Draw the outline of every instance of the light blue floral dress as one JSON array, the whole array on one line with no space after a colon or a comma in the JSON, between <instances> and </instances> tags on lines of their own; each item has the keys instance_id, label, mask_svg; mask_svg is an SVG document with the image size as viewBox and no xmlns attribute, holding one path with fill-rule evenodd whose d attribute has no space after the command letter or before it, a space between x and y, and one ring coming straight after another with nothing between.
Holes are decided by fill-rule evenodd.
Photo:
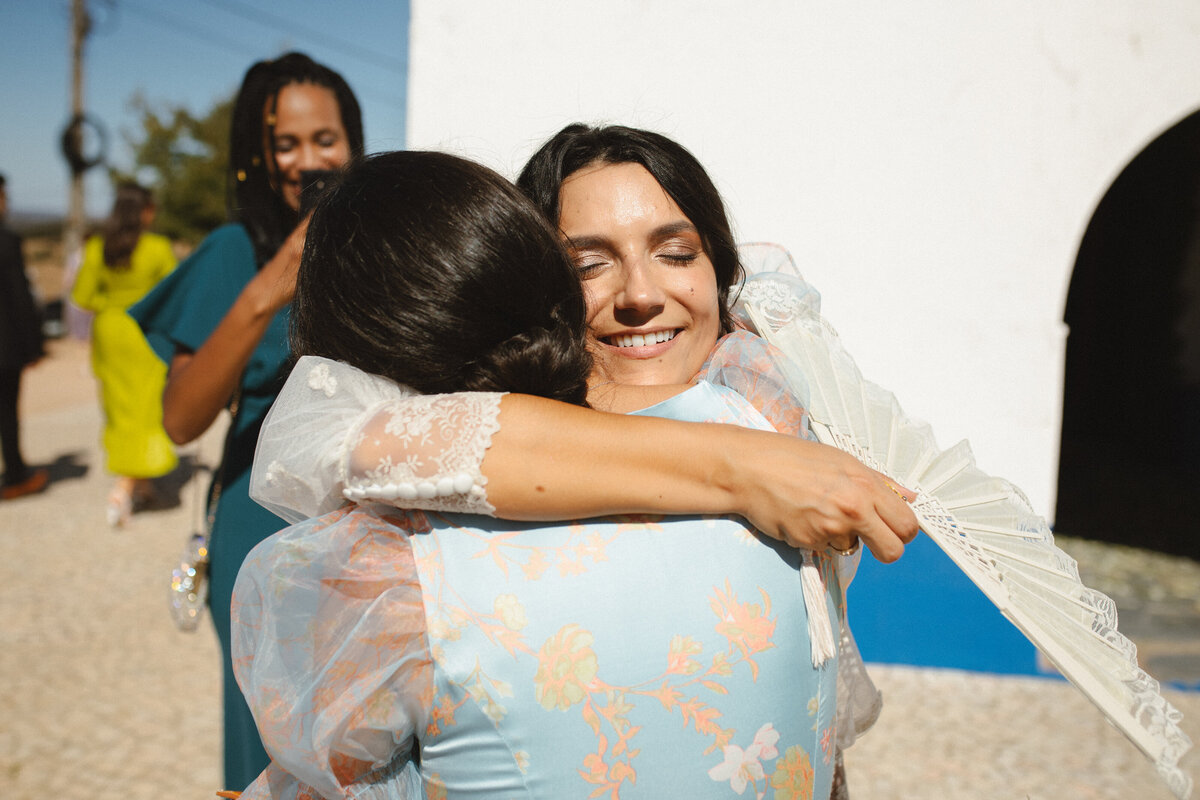
<instances>
[{"instance_id":1,"label":"light blue floral dress","mask_svg":"<svg viewBox=\"0 0 1200 800\"><path fill-rule=\"evenodd\" d=\"M837 658L814 668L801 580L801 552L756 533L738 518L628 516L541 525L364 503L295 524L262 543L248 557L235 587L233 615L235 668L273 762L242 798L434 798L693 797L826 798L831 793ZM702 382L644 413L673 418L772 427L753 405L730 389ZM817 563L826 584L825 614L842 615L836 571L821 557Z\"/></svg>"}]
</instances>

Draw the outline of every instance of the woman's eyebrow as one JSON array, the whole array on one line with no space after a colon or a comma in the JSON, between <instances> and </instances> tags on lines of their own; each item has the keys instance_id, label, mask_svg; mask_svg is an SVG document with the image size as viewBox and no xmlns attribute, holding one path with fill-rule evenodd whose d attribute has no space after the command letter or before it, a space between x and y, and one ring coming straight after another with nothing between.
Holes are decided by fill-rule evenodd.
<instances>
[{"instance_id":1,"label":"woman's eyebrow","mask_svg":"<svg viewBox=\"0 0 1200 800\"><path fill-rule=\"evenodd\" d=\"M677 222L668 223L653 230L651 234L652 238L662 238L681 233L693 233L698 235L699 232L695 225L688 220L684 219Z\"/></svg>"},{"instance_id":2,"label":"woman's eyebrow","mask_svg":"<svg viewBox=\"0 0 1200 800\"><path fill-rule=\"evenodd\" d=\"M612 240L608 237L597 234L577 236L573 237L563 234L566 246L571 249L579 250L594 249L613 249ZM684 218L676 222L667 223L654 229L650 232L649 237L654 240L665 238L681 233L690 233L699 235L699 231L694 224Z\"/></svg>"},{"instance_id":3,"label":"woman's eyebrow","mask_svg":"<svg viewBox=\"0 0 1200 800\"><path fill-rule=\"evenodd\" d=\"M564 236L566 246L571 249L611 249L611 243L608 238L598 235L588 235L576 237Z\"/></svg>"}]
</instances>

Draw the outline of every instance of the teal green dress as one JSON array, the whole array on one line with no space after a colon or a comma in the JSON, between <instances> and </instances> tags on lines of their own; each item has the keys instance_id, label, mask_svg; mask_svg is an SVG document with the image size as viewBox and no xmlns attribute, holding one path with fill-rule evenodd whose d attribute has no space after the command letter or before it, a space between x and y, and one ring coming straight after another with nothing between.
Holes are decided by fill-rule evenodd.
<instances>
[{"instance_id":1,"label":"teal green dress","mask_svg":"<svg viewBox=\"0 0 1200 800\"><path fill-rule=\"evenodd\" d=\"M267 766L269 759L261 743L254 721L234 679L230 651L230 603L234 582L244 558L255 545L283 527L285 523L249 498L249 477L260 426L285 379L290 356L287 340L287 310L277 313L251 357L240 382L240 399L214 480L222 482L210 542L210 609L223 652L224 736L225 789L242 790ZM190 257L128 312L139 324L157 355L169 364L176 351L195 351L206 341L258 269L251 240L241 225L229 224L211 233Z\"/></svg>"}]
</instances>

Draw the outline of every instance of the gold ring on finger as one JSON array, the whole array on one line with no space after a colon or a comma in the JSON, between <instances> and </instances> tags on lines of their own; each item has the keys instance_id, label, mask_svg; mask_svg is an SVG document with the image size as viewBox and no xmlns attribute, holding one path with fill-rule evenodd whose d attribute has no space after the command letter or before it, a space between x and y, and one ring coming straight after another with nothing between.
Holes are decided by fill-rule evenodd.
<instances>
[{"instance_id":1,"label":"gold ring on finger","mask_svg":"<svg viewBox=\"0 0 1200 800\"><path fill-rule=\"evenodd\" d=\"M843 550L835 549L835 551L839 556L848 557L854 555L861 549L861 539L856 539L850 548Z\"/></svg>"}]
</instances>

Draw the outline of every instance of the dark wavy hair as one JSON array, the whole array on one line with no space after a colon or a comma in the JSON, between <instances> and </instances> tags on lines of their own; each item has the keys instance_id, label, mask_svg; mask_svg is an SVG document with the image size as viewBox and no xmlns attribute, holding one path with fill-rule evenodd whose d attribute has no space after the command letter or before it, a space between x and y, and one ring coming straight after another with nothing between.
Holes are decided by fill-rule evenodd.
<instances>
[{"instance_id":1,"label":"dark wavy hair","mask_svg":"<svg viewBox=\"0 0 1200 800\"><path fill-rule=\"evenodd\" d=\"M102 229L103 243L103 257L105 265L112 269L120 271L129 269L131 265L131 255L143 231L142 215L146 208L153 205L153 196L149 190L133 182L122 182L117 186L112 210Z\"/></svg>"},{"instance_id":2,"label":"dark wavy hair","mask_svg":"<svg viewBox=\"0 0 1200 800\"><path fill-rule=\"evenodd\" d=\"M229 201L231 217L245 227L254 245L257 261L260 266L274 255L298 222L298 213L289 207L278 190L272 186L270 172L275 160L274 139L266 112L273 111L280 90L291 84L310 84L330 89L335 95L352 158L364 153L364 141L360 107L355 96L341 75L301 53L292 52L275 59L257 62L246 72L234 105L231 128L229 184L232 188Z\"/></svg>"},{"instance_id":3,"label":"dark wavy hair","mask_svg":"<svg viewBox=\"0 0 1200 800\"><path fill-rule=\"evenodd\" d=\"M586 343L585 305L578 277L556 234L536 208L505 179L481 165L445 153L404 151L376 155L354 161L318 199L310 219L292 307L291 344L295 355L321 355L397 381L424 393L463 391L507 391L538 395L584 405L591 362Z\"/></svg>"},{"instance_id":4,"label":"dark wavy hair","mask_svg":"<svg viewBox=\"0 0 1200 800\"><path fill-rule=\"evenodd\" d=\"M592 164L637 163L647 170L697 229L706 253L714 266L719 293L721 333L729 333L734 327L729 308L729 293L743 275L729 221L720 195L703 166L686 148L665 136L654 132L622 126L589 126L576 122L562 129L544 144L528 161L517 179L517 187L532 200L555 226L560 216L560 191L562 183L573 173Z\"/></svg>"}]
</instances>

